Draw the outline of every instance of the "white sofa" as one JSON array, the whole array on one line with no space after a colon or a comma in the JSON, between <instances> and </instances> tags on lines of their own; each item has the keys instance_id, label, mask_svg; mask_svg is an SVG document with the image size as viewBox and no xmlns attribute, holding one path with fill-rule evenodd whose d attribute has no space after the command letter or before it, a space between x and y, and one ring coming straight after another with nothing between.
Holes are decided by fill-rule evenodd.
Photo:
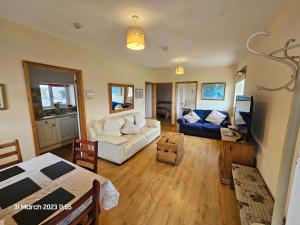
<instances>
[{"instance_id":1,"label":"white sofa","mask_svg":"<svg viewBox=\"0 0 300 225\"><path fill-rule=\"evenodd\" d=\"M98 155L99 157L113 162L119 164L121 164L154 140L159 137L161 132L160 121L152 119L146 119L146 123L145 127L141 128L139 133L134 135L130 135L112 136L103 135L104 123L105 119L95 119L90 122L88 128L89 140L94 141L98 140ZM120 129L125 124L125 119L133 121L136 113L130 113L125 115L109 117L116 120L120 125Z\"/></svg>"}]
</instances>

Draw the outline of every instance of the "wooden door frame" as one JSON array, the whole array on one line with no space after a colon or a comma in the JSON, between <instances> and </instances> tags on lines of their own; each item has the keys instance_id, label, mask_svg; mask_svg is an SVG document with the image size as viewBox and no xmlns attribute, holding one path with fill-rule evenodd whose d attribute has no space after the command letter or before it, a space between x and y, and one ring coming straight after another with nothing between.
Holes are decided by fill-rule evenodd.
<instances>
[{"instance_id":1,"label":"wooden door frame","mask_svg":"<svg viewBox=\"0 0 300 225\"><path fill-rule=\"evenodd\" d=\"M170 84L171 86L171 124L176 124L175 110L174 99L175 95L174 97L174 89L173 91L174 86L174 82L157 82L155 83L156 85L156 91L157 89L157 84ZM157 100L157 93L156 95L156 102Z\"/></svg>"},{"instance_id":2,"label":"wooden door frame","mask_svg":"<svg viewBox=\"0 0 300 225\"><path fill-rule=\"evenodd\" d=\"M195 108L197 108L198 92L198 81L178 81L180 82L176 82L175 85L175 111L174 109L175 113L175 117L176 121L178 119L177 110L177 104L178 88L178 84L192 83L196 83L196 93Z\"/></svg>"},{"instance_id":3,"label":"wooden door frame","mask_svg":"<svg viewBox=\"0 0 300 225\"><path fill-rule=\"evenodd\" d=\"M152 117L150 118L156 119L156 104L157 98L156 83L152 82L147 82L146 80L145 85L145 115L146 113L146 85L149 85L150 83L152 90L152 97L151 95L152 101L152 113L151 111Z\"/></svg>"},{"instance_id":4,"label":"wooden door frame","mask_svg":"<svg viewBox=\"0 0 300 225\"><path fill-rule=\"evenodd\" d=\"M22 61L23 65L24 75L26 90L28 105L29 109L32 128L33 135L34 139L35 151L36 156L40 155L41 153L39 146L39 139L36 124L34 112L33 105L31 90L29 72L29 66L37 67L41 69L58 71L63 72L72 72L76 75L77 93L77 111L79 114L80 130L80 134L82 139L87 139L86 113L85 112L84 92L83 85L83 78L82 71L77 69L73 69L64 67L51 65L24 60Z\"/></svg>"}]
</instances>

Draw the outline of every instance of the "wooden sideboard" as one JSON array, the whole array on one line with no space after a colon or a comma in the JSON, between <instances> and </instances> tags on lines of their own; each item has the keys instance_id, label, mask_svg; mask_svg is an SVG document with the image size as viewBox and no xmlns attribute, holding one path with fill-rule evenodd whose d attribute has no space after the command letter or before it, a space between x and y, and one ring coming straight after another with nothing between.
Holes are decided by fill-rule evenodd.
<instances>
[{"instance_id":1,"label":"wooden sideboard","mask_svg":"<svg viewBox=\"0 0 300 225\"><path fill-rule=\"evenodd\" d=\"M227 128L221 128L221 145L219 159L219 164L220 180L222 184L230 184L232 180L232 163L235 163L248 166L254 166L255 150L255 146L251 143L243 141L237 142L235 141L241 137L239 133L234 131L237 136L233 137L224 135L224 131L232 131Z\"/></svg>"}]
</instances>

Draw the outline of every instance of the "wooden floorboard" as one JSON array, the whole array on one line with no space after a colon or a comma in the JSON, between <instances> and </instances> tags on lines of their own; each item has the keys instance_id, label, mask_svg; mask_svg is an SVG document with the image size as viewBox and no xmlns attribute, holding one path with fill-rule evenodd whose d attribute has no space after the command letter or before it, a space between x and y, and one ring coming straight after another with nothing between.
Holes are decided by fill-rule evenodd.
<instances>
[{"instance_id":1,"label":"wooden floorboard","mask_svg":"<svg viewBox=\"0 0 300 225\"><path fill-rule=\"evenodd\" d=\"M100 224L105 225L240 225L239 220L239 216L234 191L228 186L221 185L219 181L218 168L219 140L214 140L189 136L185 136L185 151L181 163L176 166L156 161L156 144L157 140L153 142L120 166L104 160L99 160L99 174L110 179L120 193L119 205L115 208L109 211L101 211ZM70 146L67 147L53 151L61 157L71 159ZM176 131L176 127L164 124L163 130Z\"/></svg>"}]
</instances>

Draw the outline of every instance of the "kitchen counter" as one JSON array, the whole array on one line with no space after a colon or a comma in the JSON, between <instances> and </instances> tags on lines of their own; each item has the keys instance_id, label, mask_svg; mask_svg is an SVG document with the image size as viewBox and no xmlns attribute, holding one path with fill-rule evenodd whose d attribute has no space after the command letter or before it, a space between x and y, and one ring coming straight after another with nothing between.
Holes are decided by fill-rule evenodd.
<instances>
[{"instance_id":1,"label":"kitchen counter","mask_svg":"<svg viewBox=\"0 0 300 225\"><path fill-rule=\"evenodd\" d=\"M71 115L77 115L77 111L75 112L70 112L60 115L52 115L46 116L36 119L36 121L39 121L44 120L57 118L70 116Z\"/></svg>"}]
</instances>

